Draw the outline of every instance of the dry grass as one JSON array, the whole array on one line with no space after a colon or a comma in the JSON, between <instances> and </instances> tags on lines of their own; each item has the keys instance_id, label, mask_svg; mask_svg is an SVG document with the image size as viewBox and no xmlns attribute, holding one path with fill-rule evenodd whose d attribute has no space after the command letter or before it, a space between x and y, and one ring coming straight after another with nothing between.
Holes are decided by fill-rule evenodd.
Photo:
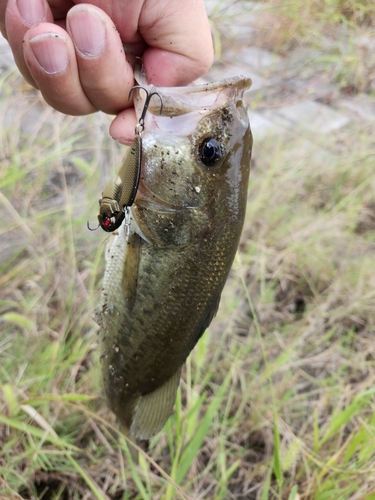
<instances>
[{"instance_id":1,"label":"dry grass","mask_svg":"<svg viewBox=\"0 0 375 500\"><path fill-rule=\"evenodd\" d=\"M246 222L240 248L217 317L188 360L175 413L161 433L147 444L148 455L142 455L139 466L134 466L128 458L128 451L102 398L97 348L96 325L92 319L103 272L103 232L87 232L86 219L95 219L98 194L124 153L107 137L108 118L100 116L79 119L66 117L50 110L33 91L26 90L13 73L2 78L1 121L0 202L2 206L1 232L0 322L0 498L9 499L192 499L375 500L374 404L375 354L374 344L375 236L374 166L375 146L372 125L355 122L330 137L303 133L256 142Z\"/></svg>"},{"instance_id":2,"label":"dry grass","mask_svg":"<svg viewBox=\"0 0 375 500\"><path fill-rule=\"evenodd\" d=\"M217 51L221 52L221 46L224 53L233 46L233 38L243 42L243 46L257 46L269 49L284 56L301 47L315 49L314 56L317 74L323 66L324 72L329 75L331 81L335 81L340 89L351 95L363 92L375 94L375 5L373 0L261 0L250 1L239 0L232 3L230 7L225 3L213 0L212 13L212 22L217 41Z\"/></svg>"}]
</instances>

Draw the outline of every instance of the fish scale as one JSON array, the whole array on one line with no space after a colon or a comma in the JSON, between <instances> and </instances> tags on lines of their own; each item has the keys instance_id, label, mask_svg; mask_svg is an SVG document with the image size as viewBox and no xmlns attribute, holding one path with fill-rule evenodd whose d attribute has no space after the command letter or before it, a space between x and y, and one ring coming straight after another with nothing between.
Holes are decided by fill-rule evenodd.
<instances>
[{"instance_id":1,"label":"fish scale","mask_svg":"<svg viewBox=\"0 0 375 500\"><path fill-rule=\"evenodd\" d=\"M109 406L116 415L123 430L134 439L146 439L160 431L173 408L182 365L216 314L221 294L237 249L245 215L252 140L247 111L242 98L244 90L250 85L250 79L236 77L209 85L173 89L157 89L164 103L161 116L149 112L145 117L140 184L132 209L128 231L122 225L112 240L107 260L99 312L101 359L104 386ZM139 92L135 99L137 114L142 110L142 96Z\"/></svg>"}]
</instances>

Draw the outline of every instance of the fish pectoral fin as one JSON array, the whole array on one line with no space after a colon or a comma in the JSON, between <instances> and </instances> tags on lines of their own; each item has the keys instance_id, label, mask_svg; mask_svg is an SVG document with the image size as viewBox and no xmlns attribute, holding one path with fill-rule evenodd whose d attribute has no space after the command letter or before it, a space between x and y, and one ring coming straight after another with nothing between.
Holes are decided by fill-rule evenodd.
<instances>
[{"instance_id":1,"label":"fish pectoral fin","mask_svg":"<svg viewBox=\"0 0 375 500\"><path fill-rule=\"evenodd\" d=\"M180 379L181 371L180 367L175 374L171 377L161 386L154 391L141 397L137 406L130 432L135 437L139 439L148 439L160 431L172 412Z\"/></svg>"},{"instance_id":2,"label":"fish pectoral fin","mask_svg":"<svg viewBox=\"0 0 375 500\"><path fill-rule=\"evenodd\" d=\"M141 253L142 238L136 233L132 233L128 238L125 255L124 267L123 268L122 285L126 302L130 311L133 307L135 302L138 277L139 265Z\"/></svg>"}]
</instances>

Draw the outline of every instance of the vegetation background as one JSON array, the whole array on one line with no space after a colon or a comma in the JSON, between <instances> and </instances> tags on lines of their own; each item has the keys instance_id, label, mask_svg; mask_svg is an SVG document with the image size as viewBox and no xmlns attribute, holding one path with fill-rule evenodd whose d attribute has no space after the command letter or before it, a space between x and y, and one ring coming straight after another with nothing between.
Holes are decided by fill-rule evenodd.
<instances>
[{"instance_id":1,"label":"vegetation background","mask_svg":"<svg viewBox=\"0 0 375 500\"><path fill-rule=\"evenodd\" d=\"M109 117L102 115L73 119L52 111L12 68L0 80L0 211L0 499L91 499L214 499L295 499L375 499L375 350L374 346L375 250L375 153L374 120L362 118L351 121L334 133L322 134L301 127L283 135L258 137L256 128L247 217L242 240L217 317L187 361L174 413L162 432L150 441L137 466L131 462L126 445L102 396L97 345L97 327L93 319L104 268L105 233L86 231L86 220L95 221L98 195L119 164L125 152L108 137ZM291 62L296 51L310 55L296 70L301 76L316 74L328 89L318 101L332 105L342 96L372 102L375 91L375 8L374 0L277 0L227 3L217 0L208 3L218 57L222 62L212 69L217 76L234 54L258 45ZM283 104L283 85L275 95L261 88L247 97L251 112ZM261 74L264 79L276 78L270 67ZM301 94L308 95L310 88L302 86Z\"/></svg>"}]
</instances>

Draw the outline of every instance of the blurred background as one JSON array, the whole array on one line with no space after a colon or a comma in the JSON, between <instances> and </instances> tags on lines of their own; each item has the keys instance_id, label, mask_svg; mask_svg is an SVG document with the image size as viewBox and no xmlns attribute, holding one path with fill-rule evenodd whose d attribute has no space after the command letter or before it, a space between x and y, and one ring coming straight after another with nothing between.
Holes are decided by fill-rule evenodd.
<instances>
[{"instance_id":1,"label":"blurred background","mask_svg":"<svg viewBox=\"0 0 375 500\"><path fill-rule=\"evenodd\" d=\"M215 43L216 61L206 78L207 82L238 74L250 75L254 85L245 95L254 137L254 150L246 220L240 247L216 318L187 361L174 413L160 434L145 444L149 458L141 454L139 466L133 465L102 395L94 310L99 301L107 233L87 231L86 220L95 224L100 193L121 163L125 149L110 138L107 130L112 118L99 113L84 118L67 117L51 109L19 75L5 41L0 40L0 426L0 499L191 499L282 500L375 499L375 347L374 340L375 306L375 5L373 0L270 0L265 2L208 0L207 5Z\"/></svg>"}]
</instances>

